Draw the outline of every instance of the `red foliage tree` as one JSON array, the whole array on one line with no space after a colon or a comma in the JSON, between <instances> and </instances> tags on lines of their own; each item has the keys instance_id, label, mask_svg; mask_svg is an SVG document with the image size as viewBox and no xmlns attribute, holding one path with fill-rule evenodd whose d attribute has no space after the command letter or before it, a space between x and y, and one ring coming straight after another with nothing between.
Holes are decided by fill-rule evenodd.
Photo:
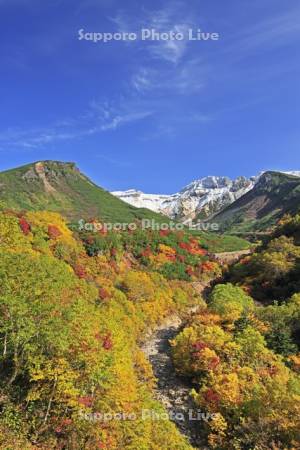
<instances>
[{"instance_id":1,"label":"red foliage tree","mask_svg":"<svg viewBox=\"0 0 300 450\"><path fill-rule=\"evenodd\" d=\"M218 357L214 357L210 359L209 364L209 369L213 370L217 369L216 368L220 363L220 359Z\"/></svg>"},{"instance_id":2,"label":"red foliage tree","mask_svg":"<svg viewBox=\"0 0 300 450\"><path fill-rule=\"evenodd\" d=\"M151 256L152 254L151 248L149 247L146 248L146 249L141 252L141 256L147 258Z\"/></svg>"},{"instance_id":3,"label":"red foliage tree","mask_svg":"<svg viewBox=\"0 0 300 450\"><path fill-rule=\"evenodd\" d=\"M83 406L87 407L87 408L92 406L93 402L93 397L89 396L83 396L85 397L81 397L78 399L78 403Z\"/></svg>"},{"instance_id":4,"label":"red foliage tree","mask_svg":"<svg viewBox=\"0 0 300 450\"><path fill-rule=\"evenodd\" d=\"M99 291L99 297L104 300L110 297L110 295L108 291L104 288L100 288Z\"/></svg>"},{"instance_id":5,"label":"red foliage tree","mask_svg":"<svg viewBox=\"0 0 300 450\"><path fill-rule=\"evenodd\" d=\"M49 225L48 228L48 235L50 239L55 239L61 236L62 233L61 232L55 225Z\"/></svg>"},{"instance_id":6,"label":"red foliage tree","mask_svg":"<svg viewBox=\"0 0 300 450\"><path fill-rule=\"evenodd\" d=\"M210 388L204 392L204 398L206 402L210 403L215 404L219 403L220 399L219 395L212 389Z\"/></svg>"},{"instance_id":7,"label":"red foliage tree","mask_svg":"<svg viewBox=\"0 0 300 450\"><path fill-rule=\"evenodd\" d=\"M73 423L72 419L70 418L66 418L61 421L59 426L57 427L55 431L58 433L59 433L63 432L64 428L66 428Z\"/></svg>"},{"instance_id":8,"label":"red foliage tree","mask_svg":"<svg viewBox=\"0 0 300 450\"><path fill-rule=\"evenodd\" d=\"M207 255L208 252L204 249L202 248L198 248L197 253L199 255L203 256Z\"/></svg>"},{"instance_id":9,"label":"red foliage tree","mask_svg":"<svg viewBox=\"0 0 300 450\"><path fill-rule=\"evenodd\" d=\"M77 276L82 279L82 278L86 278L87 276L86 271L84 267L80 265L77 265L74 267L74 271Z\"/></svg>"},{"instance_id":10,"label":"red foliage tree","mask_svg":"<svg viewBox=\"0 0 300 450\"><path fill-rule=\"evenodd\" d=\"M111 350L113 346L113 343L110 335L106 335L103 340L103 344L102 345L105 350Z\"/></svg>"},{"instance_id":11,"label":"red foliage tree","mask_svg":"<svg viewBox=\"0 0 300 450\"><path fill-rule=\"evenodd\" d=\"M182 242L180 242L179 245L180 248L184 250L189 251L190 247L188 243Z\"/></svg>"},{"instance_id":12,"label":"red foliage tree","mask_svg":"<svg viewBox=\"0 0 300 450\"><path fill-rule=\"evenodd\" d=\"M19 224L22 231L24 235L28 235L30 233L31 229L30 225L23 216L19 220Z\"/></svg>"},{"instance_id":13,"label":"red foliage tree","mask_svg":"<svg viewBox=\"0 0 300 450\"><path fill-rule=\"evenodd\" d=\"M192 355L193 359L196 359L201 358L201 354L202 350L203 350L209 347L205 342L198 341L192 345Z\"/></svg>"},{"instance_id":14,"label":"red foliage tree","mask_svg":"<svg viewBox=\"0 0 300 450\"><path fill-rule=\"evenodd\" d=\"M214 268L214 264L208 261L208 262L203 263L202 266L202 271L205 272L209 272L213 270Z\"/></svg>"},{"instance_id":15,"label":"red foliage tree","mask_svg":"<svg viewBox=\"0 0 300 450\"><path fill-rule=\"evenodd\" d=\"M169 235L170 234L170 230L160 230L159 234L161 237L165 237Z\"/></svg>"},{"instance_id":16,"label":"red foliage tree","mask_svg":"<svg viewBox=\"0 0 300 450\"><path fill-rule=\"evenodd\" d=\"M189 276L193 276L194 274L193 268L190 266L189 266L186 268L186 272Z\"/></svg>"},{"instance_id":17,"label":"red foliage tree","mask_svg":"<svg viewBox=\"0 0 300 450\"><path fill-rule=\"evenodd\" d=\"M192 346L194 351L198 351L197 352L209 347L205 342L199 341L195 343Z\"/></svg>"}]
</instances>

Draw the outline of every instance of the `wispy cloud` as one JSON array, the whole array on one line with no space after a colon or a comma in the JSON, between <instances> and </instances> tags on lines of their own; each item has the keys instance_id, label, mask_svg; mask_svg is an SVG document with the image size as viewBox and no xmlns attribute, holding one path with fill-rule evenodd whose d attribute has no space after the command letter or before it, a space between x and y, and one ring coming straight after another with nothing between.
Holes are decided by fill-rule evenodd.
<instances>
[{"instance_id":1,"label":"wispy cloud","mask_svg":"<svg viewBox=\"0 0 300 450\"><path fill-rule=\"evenodd\" d=\"M129 167L133 165L128 161L123 161L119 159L113 158L112 157L101 153L102 154L96 154L95 157L100 159L112 165L122 167Z\"/></svg>"},{"instance_id":2,"label":"wispy cloud","mask_svg":"<svg viewBox=\"0 0 300 450\"><path fill-rule=\"evenodd\" d=\"M296 9L292 9L284 14L277 15L266 20L264 20L247 30L245 38L242 42L244 45L249 47L266 46L272 47L284 44L293 40L297 37L300 38L300 8L299 5Z\"/></svg>"},{"instance_id":3,"label":"wispy cloud","mask_svg":"<svg viewBox=\"0 0 300 450\"><path fill-rule=\"evenodd\" d=\"M133 111L128 111L121 103L118 107L112 106L107 102L100 102L92 101L88 110L83 114L77 117L66 119L46 127L40 127L21 129L17 128L4 130L0 134L0 150L15 149L32 150L43 147L52 143L62 141L68 141L116 130L120 127L138 121L145 119L151 115L151 111L143 111L139 110Z\"/></svg>"},{"instance_id":4,"label":"wispy cloud","mask_svg":"<svg viewBox=\"0 0 300 450\"><path fill-rule=\"evenodd\" d=\"M132 86L137 92L142 93L150 90L156 87L157 87L157 85L155 79L157 75L157 72L148 68L143 67L138 69L136 73L134 73L131 79L131 84Z\"/></svg>"},{"instance_id":5,"label":"wispy cloud","mask_svg":"<svg viewBox=\"0 0 300 450\"><path fill-rule=\"evenodd\" d=\"M225 49L226 52L230 52L242 58L248 56L250 52L255 51L259 48L264 51L273 50L281 46L283 46L292 42L300 42L300 5L295 8L290 8L286 13L277 13L270 17L263 19L255 24L246 28L241 33L234 35L234 42Z\"/></svg>"},{"instance_id":6,"label":"wispy cloud","mask_svg":"<svg viewBox=\"0 0 300 450\"><path fill-rule=\"evenodd\" d=\"M8 133L0 130L0 150L10 148L28 150L32 150L59 142L64 142L105 133L114 133L120 128L144 120L150 124L142 133L154 136L165 136L174 137L178 129L178 123L206 123L205 115L193 113L190 100L192 96L200 95L207 83L210 69L199 56L189 50L187 40L179 41L165 41L161 40L156 42L128 43L138 54L138 58L128 58L128 68L127 73L132 74L127 80L123 79L119 85L118 100L102 101L95 100L91 101L88 108L81 114L44 127L33 127L29 129L15 129ZM172 31L186 33L189 28L199 27L191 8L186 8L186 3L180 0L172 3L167 1L161 9L154 9L142 7L136 15L129 15L124 11L120 11L111 19L118 31L127 32L137 32L143 28L152 29L159 33ZM97 4L97 0L91 0L87 3L92 6ZM23 2L27 0L11 0ZM186 102L184 96L188 97Z\"/></svg>"},{"instance_id":7,"label":"wispy cloud","mask_svg":"<svg viewBox=\"0 0 300 450\"><path fill-rule=\"evenodd\" d=\"M168 95L172 90L174 95L180 94L185 95L189 95L201 91L205 86L209 70L207 65L199 58L195 58L187 61L179 66L175 71L170 68L165 68L162 70L144 67L138 68L136 72L132 75L131 82L131 87L139 93L146 93L153 90L158 90L163 91Z\"/></svg>"},{"instance_id":8,"label":"wispy cloud","mask_svg":"<svg viewBox=\"0 0 300 450\"><path fill-rule=\"evenodd\" d=\"M114 117L109 121L100 127L102 131L113 130L117 129L119 126L133 122L139 121L148 117L152 115L152 111L146 111L144 112L130 113L123 115L119 115L115 117Z\"/></svg>"},{"instance_id":9,"label":"wispy cloud","mask_svg":"<svg viewBox=\"0 0 300 450\"><path fill-rule=\"evenodd\" d=\"M5 150L9 148L27 149L27 150L36 148L41 147L54 141L57 141L73 139L79 135L79 132L71 131L67 126L64 132L59 126L53 125L53 126L42 128L38 128L22 129L16 128L7 130L0 132L0 149Z\"/></svg>"},{"instance_id":10,"label":"wispy cloud","mask_svg":"<svg viewBox=\"0 0 300 450\"><path fill-rule=\"evenodd\" d=\"M188 29L195 26L195 21L191 13L187 13L185 2L177 1L166 5L162 8L157 10L151 10L142 9L140 14L135 17L128 16L125 12L121 11L114 17L110 19L117 27L118 31L123 32L138 32L142 29L153 30L158 33L168 33L172 31L176 33L184 33L185 39L181 40L160 40L148 42L144 47L148 53L153 59L157 59L176 64L180 63L186 52L188 44Z\"/></svg>"},{"instance_id":11,"label":"wispy cloud","mask_svg":"<svg viewBox=\"0 0 300 450\"><path fill-rule=\"evenodd\" d=\"M159 59L163 59L172 63L176 64L182 59L185 54L187 48L188 42L186 37L184 40L173 40L159 41L159 43L153 44L149 46L149 50L153 57ZM181 33L185 36L187 36L189 27L187 24L176 24L172 26L171 31L174 31L176 33ZM164 32L163 29L158 32ZM166 30L169 31L169 29Z\"/></svg>"},{"instance_id":12,"label":"wispy cloud","mask_svg":"<svg viewBox=\"0 0 300 450\"><path fill-rule=\"evenodd\" d=\"M145 134L142 140L157 139L164 137L172 139L177 135L179 129L192 126L195 127L200 124L204 125L213 121L214 117L199 108L199 105L195 111L193 99L197 96L205 95L205 90L210 73L210 68L199 58L195 58L186 61L178 66L175 71L170 67L165 67L161 69L150 67L141 67L133 74L128 87L128 104L133 106L135 110L135 104L143 105L143 109L153 111L152 130L145 130Z\"/></svg>"}]
</instances>

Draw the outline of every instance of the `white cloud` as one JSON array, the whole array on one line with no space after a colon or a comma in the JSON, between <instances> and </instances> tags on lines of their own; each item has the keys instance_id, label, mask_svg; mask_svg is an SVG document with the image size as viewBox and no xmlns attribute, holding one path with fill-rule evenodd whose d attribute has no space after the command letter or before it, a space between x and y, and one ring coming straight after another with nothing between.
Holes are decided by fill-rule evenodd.
<instances>
[{"instance_id":1,"label":"white cloud","mask_svg":"<svg viewBox=\"0 0 300 450\"><path fill-rule=\"evenodd\" d=\"M153 84L152 80L153 76L153 72L149 69L145 68L140 68L133 76L131 80L131 83L133 87L136 91L141 92L147 91L152 88L154 87Z\"/></svg>"},{"instance_id":2,"label":"white cloud","mask_svg":"<svg viewBox=\"0 0 300 450\"><path fill-rule=\"evenodd\" d=\"M122 125L127 124L133 122L139 121L148 117L152 115L152 112L148 111L150 112L129 113L122 116L120 115L113 117L111 121L108 122L101 126L101 130L104 131L110 130L114 130L116 129Z\"/></svg>"},{"instance_id":3,"label":"white cloud","mask_svg":"<svg viewBox=\"0 0 300 450\"><path fill-rule=\"evenodd\" d=\"M150 111L144 111L140 110L132 111L127 110L121 103L117 109L106 102L100 103L92 101L88 110L83 114L75 118L67 119L44 128L10 129L0 132L0 150L4 151L8 149L27 150L32 150L43 147L49 144L60 141L68 141L98 134L105 132L117 130L121 126L145 119L152 114Z\"/></svg>"},{"instance_id":4,"label":"white cloud","mask_svg":"<svg viewBox=\"0 0 300 450\"><path fill-rule=\"evenodd\" d=\"M261 22L247 30L245 38L243 42L245 45L252 46L268 45L273 46L277 46L292 40L297 36L300 37L300 8L291 10L284 14L277 15Z\"/></svg>"},{"instance_id":5,"label":"white cloud","mask_svg":"<svg viewBox=\"0 0 300 450\"><path fill-rule=\"evenodd\" d=\"M153 90L158 90L167 95L171 92L175 95L189 95L201 91L205 86L207 78L208 68L201 59L191 59L179 65L175 71L171 68L165 68L161 70L144 67L139 68L132 76L130 85L140 94L146 94Z\"/></svg>"},{"instance_id":6,"label":"white cloud","mask_svg":"<svg viewBox=\"0 0 300 450\"><path fill-rule=\"evenodd\" d=\"M190 13L186 12L186 5L182 2L173 2L161 9L152 11L144 10L134 18L128 16L125 12L120 12L110 20L117 26L118 31L123 33L130 32L134 32L139 33L142 29L153 30L158 33L170 32L183 33L186 38L183 40L162 40L143 42L143 47L148 54L153 58L162 60L171 63L176 64L180 62L184 56L186 52L188 44L188 29L195 25L195 21Z\"/></svg>"},{"instance_id":7,"label":"white cloud","mask_svg":"<svg viewBox=\"0 0 300 450\"><path fill-rule=\"evenodd\" d=\"M300 42L300 7L298 7L290 10L284 13L278 13L265 19L263 19L255 24L246 28L240 33L234 36L234 42L224 51L228 53L233 53L241 58L248 56L251 51L257 51L260 47L264 52L267 50L271 50L283 45L289 44L292 42Z\"/></svg>"},{"instance_id":8,"label":"white cloud","mask_svg":"<svg viewBox=\"0 0 300 450\"><path fill-rule=\"evenodd\" d=\"M162 40L149 46L149 50L153 57L156 58L165 60L174 64L176 64L180 62L185 54L187 49L188 41L186 37L184 40L168 40L164 41ZM188 33L189 26L185 24L175 24L169 29L160 29L159 32L165 32L173 31L176 33L181 33L187 37Z\"/></svg>"}]
</instances>

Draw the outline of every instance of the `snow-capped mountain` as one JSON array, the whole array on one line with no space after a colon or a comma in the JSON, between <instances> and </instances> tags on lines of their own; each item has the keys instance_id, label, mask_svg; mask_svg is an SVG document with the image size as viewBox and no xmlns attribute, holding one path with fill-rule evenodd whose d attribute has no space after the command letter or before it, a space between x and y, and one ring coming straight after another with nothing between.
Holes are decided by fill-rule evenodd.
<instances>
[{"instance_id":1,"label":"snow-capped mountain","mask_svg":"<svg viewBox=\"0 0 300 450\"><path fill-rule=\"evenodd\" d=\"M242 176L233 180L227 177L215 176L210 176L194 181L185 187L178 193L172 195L148 194L133 189L125 191L120 191L112 192L112 194L124 201L134 206L141 208L147 208L153 211L165 214L173 219L182 220L206 219L221 211L225 207L230 205L253 188L257 181L264 172L255 177L247 178ZM291 172L281 172L300 177L300 171L293 171Z\"/></svg>"},{"instance_id":2,"label":"snow-capped mountain","mask_svg":"<svg viewBox=\"0 0 300 450\"><path fill-rule=\"evenodd\" d=\"M232 180L227 177L208 176L199 180L194 181L184 188L178 193L171 195L164 195L146 194L136 190L120 191L112 192L113 195L130 204L137 207L144 207L156 212L162 213L173 219L179 219L183 220L194 219L199 216L202 218L207 218L232 203L247 192L254 186L255 178L249 179L242 177Z\"/></svg>"},{"instance_id":3,"label":"snow-capped mountain","mask_svg":"<svg viewBox=\"0 0 300 450\"><path fill-rule=\"evenodd\" d=\"M292 175L298 177L300 177L300 171L289 171L285 172L283 171L281 172L289 175Z\"/></svg>"},{"instance_id":4,"label":"snow-capped mountain","mask_svg":"<svg viewBox=\"0 0 300 450\"><path fill-rule=\"evenodd\" d=\"M157 212L161 212L163 205L169 201L172 196L171 195L147 194L143 193L143 192L132 189L125 191L120 191L110 192L114 195L127 203L139 208L147 208L153 211Z\"/></svg>"}]
</instances>

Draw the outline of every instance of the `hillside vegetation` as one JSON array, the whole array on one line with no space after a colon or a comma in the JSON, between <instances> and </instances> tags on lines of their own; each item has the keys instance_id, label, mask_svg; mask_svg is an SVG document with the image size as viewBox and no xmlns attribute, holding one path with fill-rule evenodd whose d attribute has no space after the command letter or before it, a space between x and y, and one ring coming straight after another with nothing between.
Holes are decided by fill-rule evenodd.
<instances>
[{"instance_id":1,"label":"hillside vegetation","mask_svg":"<svg viewBox=\"0 0 300 450\"><path fill-rule=\"evenodd\" d=\"M293 215L300 211L300 178L295 176L277 172L265 172L259 179L254 188L222 211L213 218L215 222L220 224L222 230L225 231L244 233L256 231L263 231L272 228L283 215L289 213Z\"/></svg>"},{"instance_id":2,"label":"hillside vegetation","mask_svg":"<svg viewBox=\"0 0 300 450\"><path fill-rule=\"evenodd\" d=\"M145 409L161 415L164 408L152 398L152 387L155 382L150 365L138 348L146 333L172 313L182 314L190 307L202 303L189 281L206 280L221 274L221 266L210 261L207 252L194 237L181 233L137 231L133 233L100 233L72 232L59 214L47 211L20 213L2 210L0 219L0 449L7 449L150 449L157 450L165 447L184 450L191 448L171 421L140 417ZM93 415L121 413L133 415L134 419L121 420L117 418L104 421Z\"/></svg>"},{"instance_id":3,"label":"hillside vegetation","mask_svg":"<svg viewBox=\"0 0 300 450\"><path fill-rule=\"evenodd\" d=\"M101 217L103 221L129 223L143 219L154 219L159 222L166 221L165 217L145 209L139 209L129 205L120 200L95 184L87 177L81 173L74 163L66 163L54 161L43 161L0 173L0 200L9 208L20 210L47 210L61 213L70 220L88 219L92 217Z\"/></svg>"},{"instance_id":4,"label":"hillside vegetation","mask_svg":"<svg viewBox=\"0 0 300 450\"><path fill-rule=\"evenodd\" d=\"M229 280L239 284L245 288L255 299L265 303L271 302L275 300L282 301L296 293L300 292L300 214L293 217L287 215L280 220L276 228L263 245L261 245L253 255L244 258L236 265L231 270L229 274Z\"/></svg>"},{"instance_id":5,"label":"hillside vegetation","mask_svg":"<svg viewBox=\"0 0 300 450\"><path fill-rule=\"evenodd\" d=\"M201 308L188 325L172 342L174 363L179 374L191 378L195 387L193 394L196 407L208 412L215 417L206 422L202 430L203 441L211 448L220 450L253 449L257 450L278 449L300 449L300 287L299 283L300 241L300 216L293 217L285 216L268 241L255 253L244 258L232 268L225 280L231 283L217 284L210 294L207 305ZM257 302L263 300L263 305Z\"/></svg>"},{"instance_id":6,"label":"hillside vegetation","mask_svg":"<svg viewBox=\"0 0 300 450\"><path fill-rule=\"evenodd\" d=\"M155 400L153 389L157 381L141 347L151 330L156 329L170 317L184 316L186 325L171 342L174 365L178 374L190 382L194 412L201 410L207 419L198 423L201 439L198 448L222 450L294 450L300 448L300 215L283 215L262 244L229 268L215 253L249 249L249 243L239 238L199 232L146 229L139 227L140 211L121 202L94 185L72 165L51 162L28 166L1 175L0 242L0 450L62 449L153 450L192 450L191 445L168 417L162 404ZM266 212L285 191L286 202L279 215L289 206L288 197L297 198L297 183L293 177L288 178L288 187L284 188L281 178L271 174L262 187L266 201ZM125 228L121 231L108 231L99 225L108 220L135 221L136 229ZM42 209L44 200L52 210L65 208L66 218L56 212ZM213 286L205 301L198 294L213 281ZM89 227L81 227L77 217L84 218L82 211L88 214ZM197 312L191 318L187 313L196 308Z\"/></svg>"}]
</instances>

